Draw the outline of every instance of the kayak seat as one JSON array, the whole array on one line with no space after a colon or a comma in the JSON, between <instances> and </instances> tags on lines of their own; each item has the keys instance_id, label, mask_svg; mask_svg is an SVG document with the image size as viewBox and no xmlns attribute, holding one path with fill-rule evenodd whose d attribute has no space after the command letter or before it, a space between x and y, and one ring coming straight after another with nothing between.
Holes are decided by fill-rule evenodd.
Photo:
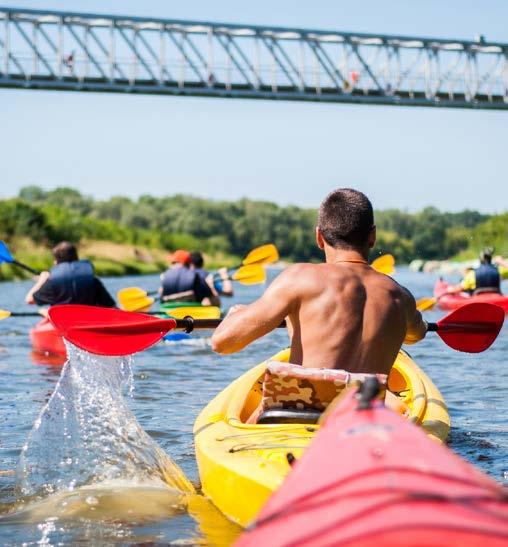
<instances>
[{"instance_id":1,"label":"kayak seat","mask_svg":"<svg viewBox=\"0 0 508 547\"><path fill-rule=\"evenodd\" d=\"M273 408L263 412L257 419L257 424L291 424L295 423L300 424L316 424L318 421L322 413L318 411L310 410L288 409L281 409Z\"/></svg>"},{"instance_id":2,"label":"kayak seat","mask_svg":"<svg viewBox=\"0 0 508 547\"><path fill-rule=\"evenodd\" d=\"M258 421L263 418L264 423L271 423L275 419L280 423L314 423L319 416L335 398L343 392L345 388L363 381L373 375L357 373L351 373L344 370L305 367L288 363L268 361L264 376L260 403L246 423L262 423ZM382 387L382 397L384 398L387 376L383 375L375 375ZM313 422L300 421L305 418ZM309 416L301 412L310 412Z\"/></svg>"}]
</instances>

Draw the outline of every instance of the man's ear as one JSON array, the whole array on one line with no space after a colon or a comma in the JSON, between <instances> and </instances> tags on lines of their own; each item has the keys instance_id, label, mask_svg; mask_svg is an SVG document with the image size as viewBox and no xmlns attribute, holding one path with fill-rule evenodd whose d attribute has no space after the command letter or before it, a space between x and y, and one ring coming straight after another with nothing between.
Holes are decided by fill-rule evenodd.
<instances>
[{"instance_id":1,"label":"man's ear","mask_svg":"<svg viewBox=\"0 0 508 547\"><path fill-rule=\"evenodd\" d=\"M324 239L320 231L319 227L316 227L316 231L315 229L316 235L316 242L318 246L321 250L324 250L325 244Z\"/></svg>"},{"instance_id":2,"label":"man's ear","mask_svg":"<svg viewBox=\"0 0 508 547\"><path fill-rule=\"evenodd\" d=\"M376 226L373 226L369 235L368 241L369 249L371 249L374 247L376 240L377 231Z\"/></svg>"}]
</instances>

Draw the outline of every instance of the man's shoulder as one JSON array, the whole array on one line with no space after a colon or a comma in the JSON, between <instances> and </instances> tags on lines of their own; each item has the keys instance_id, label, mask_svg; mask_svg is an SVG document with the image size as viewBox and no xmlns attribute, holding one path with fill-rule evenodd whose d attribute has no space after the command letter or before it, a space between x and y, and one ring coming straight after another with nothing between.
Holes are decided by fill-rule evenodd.
<instances>
[{"instance_id":1,"label":"man's shoulder","mask_svg":"<svg viewBox=\"0 0 508 547\"><path fill-rule=\"evenodd\" d=\"M319 270L323 265L322 264L304 263L296 263L291 265L284 269L283 273L286 278L299 278L303 275L304 276L308 276L317 275Z\"/></svg>"},{"instance_id":2,"label":"man's shoulder","mask_svg":"<svg viewBox=\"0 0 508 547\"><path fill-rule=\"evenodd\" d=\"M401 285L395 280L391 277L387 275L383 274L379 274L379 282L382 283L385 288L389 290L393 297L411 298L411 294L409 290L405 287Z\"/></svg>"}]
</instances>

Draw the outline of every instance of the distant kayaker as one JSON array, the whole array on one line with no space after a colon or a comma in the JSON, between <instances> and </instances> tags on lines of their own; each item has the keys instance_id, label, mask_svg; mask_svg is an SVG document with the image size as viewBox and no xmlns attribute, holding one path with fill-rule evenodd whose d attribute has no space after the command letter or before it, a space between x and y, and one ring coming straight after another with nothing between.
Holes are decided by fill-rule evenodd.
<instances>
[{"instance_id":1,"label":"distant kayaker","mask_svg":"<svg viewBox=\"0 0 508 547\"><path fill-rule=\"evenodd\" d=\"M160 291L162 302L170 301L199 302L205 305L211 305L214 296L212 291L208 284L198 273L195 269L191 269L191 254L185 250L179 249L167 257L171 265L161 276L161 286Z\"/></svg>"},{"instance_id":2,"label":"distant kayaker","mask_svg":"<svg viewBox=\"0 0 508 547\"><path fill-rule=\"evenodd\" d=\"M327 196L320 207L316 232L317 245L325 252L326 263L320 264L303 263L289 266L277 277L260 298L251 304L234 306L212 337L212 347L217 352L226 354L236 352L278 327L285 318L288 322L291 345L290 362L308 367L344 369L353 372L388 374L403 343L414 343L426 337L427 325L418 311L413 296L389 276L377 272L368 265L368 255L376 240L376 230L371 202L363 193L352 189L337 189Z\"/></svg>"},{"instance_id":3,"label":"distant kayaker","mask_svg":"<svg viewBox=\"0 0 508 547\"><path fill-rule=\"evenodd\" d=\"M217 276L215 276L209 272L204 268L204 259L202 253L198 251L190 252L190 268L196 272L209 286L213 294L218 300L220 296L232 297L234 294L232 282L228 277L228 273L227 268L220 268L217 272ZM220 299L219 301L216 305L220 305Z\"/></svg>"},{"instance_id":4,"label":"distant kayaker","mask_svg":"<svg viewBox=\"0 0 508 547\"><path fill-rule=\"evenodd\" d=\"M503 263L503 259L499 260L502 257L496 257L497 264L492 264L493 249L489 247L481 251L480 256L480 266L477 268L469 268L460 284L448 287L447 293L454 294L464 292L474 295L485 293L501 293L501 280L508 277L508 269Z\"/></svg>"},{"instance_id":5,"label":"distant kayaker","mask_svg":"<svg viewBox=\"0 0 508 547\"><path fill-rule=\"evenodd\" d=\"M26 303L39 305L39 306L63 304L79 304L108 307L115 307L115 302L99 279L95 276L93 266L89 260L79 260L76 246L68 241L62 241L53 248L54 265L49 272L42 271L36 283L28 293L25 298Z\"/></svg>"}]
</instances>

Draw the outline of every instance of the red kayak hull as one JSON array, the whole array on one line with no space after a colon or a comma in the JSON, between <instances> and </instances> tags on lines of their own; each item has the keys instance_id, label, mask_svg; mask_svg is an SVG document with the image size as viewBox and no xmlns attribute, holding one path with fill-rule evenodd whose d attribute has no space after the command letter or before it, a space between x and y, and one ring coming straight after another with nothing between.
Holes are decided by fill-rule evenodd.
<instances>
[{"instance_id":1,"label":"red kayak hull","mask_svg":"<svg viewBox=\"0 0 508 547\"><path fill-rule=\"evenodd\" d=\"M49 321L46 319L42 319L29 332L33 351L45 355L50 355L66 358L66 348L62 337Z\"/></svg>"},{"instance_id":2,"label":"red kayak hull","mask_svg":"<svg viewBox=\"0 0 508 547\"><path fill-rule=\"evenodd\" d=\"M461 306L475 302L485 303L489 303L497 305L504 309L505 313L508 313L508 295L505 295L497 293L485 293L473 296L467 296L463 294L445 294L449 284L439 279L436 283L434 290L434 295L437 299L438 297L437 306L443 310L453 310L461 307Z\"/></svg>"},{"instance_id":3,"label":"red kayak hull","mask_svg":"<svg viewBox=\"0 0 508 547\"><path fill-rule=\"evenodd\" d=\"M454 454L447 448L428 438L425 433L379 403L367 410L358 410L357 400L350 393L334 410L302 458L297 462L279 490L272 496L253 524L238 540L236 547L341 546L386 547L486 546L495 547L508 546L508 496L503 488Z\"/></svg>"}]
</instances>

